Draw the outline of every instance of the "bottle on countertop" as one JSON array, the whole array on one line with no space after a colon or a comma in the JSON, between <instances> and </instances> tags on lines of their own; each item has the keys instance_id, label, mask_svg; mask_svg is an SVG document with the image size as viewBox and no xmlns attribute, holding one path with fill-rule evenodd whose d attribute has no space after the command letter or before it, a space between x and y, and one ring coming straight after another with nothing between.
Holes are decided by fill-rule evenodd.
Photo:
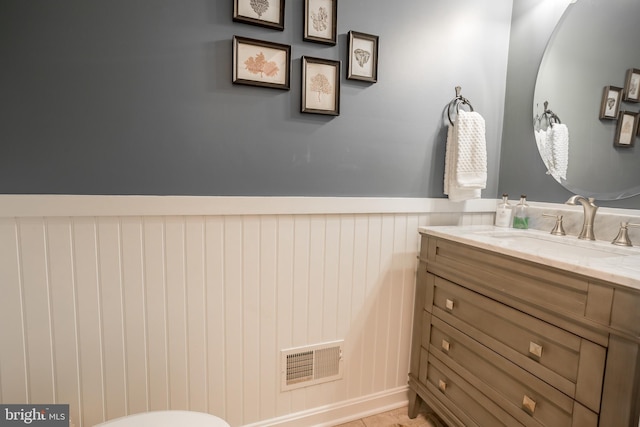
<instances>
[{"instance_id":1,"label":"bottle on countertop","mask_svg":"<svg viewBox=\"0 0 640 427\"><path fill-rule=\"evenodd\" d=\"M508 193L503 193L501 202L497 206L495 220L495 225L499 227L511 227L512 207L508 200Z\"/></svg>"},{"instance_id":2,"label":"bottle on countertop","mask_svg":"<svg viewBox=\"0 0 640 427\"><path fill-rule=\"evenodd\" d=\"M528 207L526 200L526 195L522 194L520 200L520 202L515 206L514 211L513 223L513 227L519 229L528 229L529 216Z\"/></svg>"}]
</instances>

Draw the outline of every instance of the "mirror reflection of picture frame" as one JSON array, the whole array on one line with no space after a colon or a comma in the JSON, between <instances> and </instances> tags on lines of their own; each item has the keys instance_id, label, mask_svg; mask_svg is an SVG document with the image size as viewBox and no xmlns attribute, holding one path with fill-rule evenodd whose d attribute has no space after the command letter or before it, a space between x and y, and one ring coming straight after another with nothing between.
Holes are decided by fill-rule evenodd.
<instances>
[{"instance_id":1,"label":"mirror reflection of picture frame","mask_svg":"<svg viewBox=\"0 0 640 427\"><path fill-rule=\"evenodd\" d=\"M332 45L337 45L337 4L338 0L304 0L304 15L303 20L304 24L303 33L303 40L306 41Z\"/></svg>"},{"instance_id":2,"label":"mirror reflection of picture frame","mask_svg":"<svg viewBox=\"0 0 640 427\"><path fill-rule=\"evenodd\" d=\"M633 147L637 134L639 113L627 111L620 111L615 135L614 146L619 147Z\"/></svg>"},{"instance_id":3,"label":"mirror reflection of picture frame","mask_svg":"<svg viewBox=\"0 0 640 427\"><path fill-rule=\"evenodd\" d=\"M618 118L618 115L623 93L623 88L618 87L614 86L605 86L603 92L599 119L609 119L614 120Z\"/></svg>"},{"instance_id":4,"label":"mirror reflection of picture frame","mask_svg":"<svg viewBox=\"0 0 640 427\"><path fill-rule=\"evenodd\" d=\"M365 81L373 83L377 82L378 58L378 45L379 37L375 35L367 34L353 31L349 31L348 66L347 79Z\"/></svg>"},{"instance_id":5,"label":"mirror reflection of picture frame","mask_svg":"<svg viewBox=\"0 0 640 427\"><path fill-rule=\"evenodd\" d=\"M270 28L282 31L284 30L284 20L285 0L234 0L233 21Z\"/></svg>"},{"instance_id":6,"label":"mirror reflection of picture frame","mask_svg":"<svg viewBox=\"0 0 640 427\"><path fill-rule=\"evenodd\" d=\"M291 46L237 36L233 36L233 67L232 83L286 90L290 89Z\"/></svg>"},{"instance_id":7,"label":"mirror reflection of picture frame","mask_svg":"<svg viewBox=\"0 0 640 427\"><path fill-rule=\"evenodd\" d=\"M640 69L631 68L627 70L624 92L624 101L629 102L640 102Z\"/></svg>"},{"instance_id":8,"label":"mirror reflection of picture frame","mask_svg":"<svg viewBox=\"0 0 640 427\"><path fill-rule=\"evenodd\" d=\"M340 97L340 61L331 60L302 56L301 61L302 65L301 94L301 112L305 113L331 115L335 116L339 115Z\"/></svg>"}]
</instances>

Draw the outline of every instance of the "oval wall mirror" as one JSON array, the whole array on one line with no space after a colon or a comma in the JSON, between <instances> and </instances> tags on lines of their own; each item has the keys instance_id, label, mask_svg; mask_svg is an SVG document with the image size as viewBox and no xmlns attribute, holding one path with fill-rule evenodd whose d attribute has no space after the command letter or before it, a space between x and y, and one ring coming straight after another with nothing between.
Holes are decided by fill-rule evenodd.
<instances>
[{"instance_id":1,"label":"oval wall mirror","mask_svg":"<svg viewBox=\"0 0 640 427\"><path fill-rule=\"evenodd\" d=\"M571 192L602 200L613 200L640 195L640 137L634 136L630 145L615 146L618 119L600 119L604 87L609 86L624 88L628 69L640 69L640 50L637 45L640 38L640 0L579 0L568 7L550 39L539 68L534 95L534 112L533 125L539 150L550 175ZM636 113L640 110L640 103L620 101L620 109ZM563 124L552 131L547 131L550 120Z\"/></svg>"}]
</instances>

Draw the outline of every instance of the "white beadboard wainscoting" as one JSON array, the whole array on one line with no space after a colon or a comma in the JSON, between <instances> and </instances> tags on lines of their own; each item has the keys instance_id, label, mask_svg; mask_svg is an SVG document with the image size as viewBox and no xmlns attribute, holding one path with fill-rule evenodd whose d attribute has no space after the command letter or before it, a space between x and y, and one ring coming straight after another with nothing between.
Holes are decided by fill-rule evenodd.
<instances>
[{"instance_id":1,"label":"white beadboard wainscoting","mask_svg":"<svg viewBox=\"0 0 640 427\"><path fill-rule=\"evenodd\" d=\"M444 199L95 196L2 196L0 203L0 403L68 403L75 427L88 427L105 420L142 411L180 409L212 413L227 420L233 426L285 426L326 425L405 404L419 225L491 224L496 200L478 200L456 205ZM284 349L344 339L343 379L284 392L280 391L280 351Z\"/></svg>"}]
</instances>

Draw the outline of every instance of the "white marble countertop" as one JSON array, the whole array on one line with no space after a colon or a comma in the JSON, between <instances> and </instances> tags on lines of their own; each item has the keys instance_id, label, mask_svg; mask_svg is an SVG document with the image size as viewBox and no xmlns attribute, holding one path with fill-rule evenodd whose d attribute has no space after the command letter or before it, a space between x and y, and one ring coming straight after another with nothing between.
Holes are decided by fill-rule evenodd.
<instances>
[{"instance_id":1,"label":"white marble countertop","mask_svg":"<svg viewBox=\"0 0 640 427\"><path fill-rule=\"evenodd\" d=\"M480 226L427 226L419 228L419 232L463 243L519 258L541 263L567 271L581 274L640 290L640 247L620 247L604 241L590 241L580 240L573 236L555 236L547 232L533 229L521 230L482 225Z\"/></svg>"}]
</instances>

